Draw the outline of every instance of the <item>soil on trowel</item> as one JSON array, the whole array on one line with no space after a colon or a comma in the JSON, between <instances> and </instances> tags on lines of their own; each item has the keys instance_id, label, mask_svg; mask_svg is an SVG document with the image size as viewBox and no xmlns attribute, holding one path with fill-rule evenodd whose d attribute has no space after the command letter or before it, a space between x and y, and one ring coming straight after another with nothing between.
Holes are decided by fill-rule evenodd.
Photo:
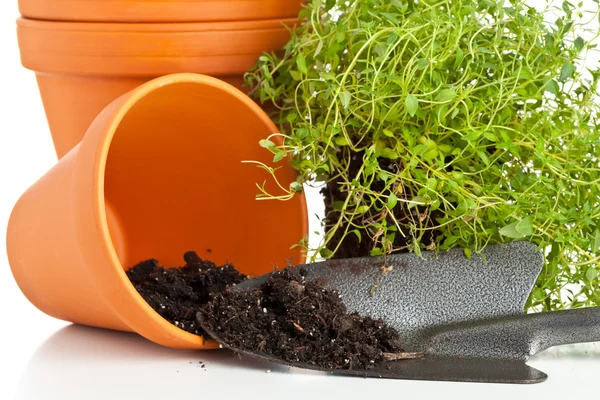
<instances>
[{"instance_id":1,"label":"soil on trowel","mask_svg":"<svg viewBox=\"0 0 600 400\"><path fill-rule=\"evenodd\" d=\"M211 295L212 299L198 314L198 318L205 320L205 327L216 335L225 344L233 348L254 352L260 352L293 363L309 364L325 369L368 369L402 351L399 333L380 320L348 312L337 291L326 289L316 281L307 281L302 267L290 267L272 274L268 280L257 289L245 291L231 289Z\"/></svg>"},{"instance_id":2,"label":"soil on trowel","mask_svg":"<svg viewBox=\"0 0 600 400\"><path fill-rule=\"evenodd\" d=\"M184 254L185 265L179 268L166 268L159 265L158 261L153 259L141 262L127 271L127 275L138 292L155 311L168 321L180 328L194 334L201 335L206 334L196 321L196 312L211 299L209 294L224 291L228 286L240 283L247 278L239 272L230 264L218 267L211 261L203 260L194 252L190 251Z\"/></svg>"}]
</instances>

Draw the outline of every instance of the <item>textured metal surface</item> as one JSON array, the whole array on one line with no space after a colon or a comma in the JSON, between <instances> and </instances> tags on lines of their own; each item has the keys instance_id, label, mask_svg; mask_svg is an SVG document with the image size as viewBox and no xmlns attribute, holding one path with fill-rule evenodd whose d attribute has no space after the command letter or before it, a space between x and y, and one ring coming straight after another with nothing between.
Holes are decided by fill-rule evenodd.
<instances>
[{"instance_id":1,"label":"textured metal surface","mask_svg":"<svg viewBox=\"0 0 600 400\"><path fill-rule=\"evenodd\" d=\"M462 248L438 253L425 251L422 258L412 253L396 254L385 257L372 257L343 260L332 260L306 265L308 273L307 279L322 279L324 286L338 290L349 311L384 319L391 326L397 329L402 336L407 351L424 351L422 333L429 328L465 321L471 321L523 313L525 303L543 264L543 259L533 243L517 242L501 245L489 245L483 252L485 259L475 254L470 260L465 257ZM268 276L263 276L238 285L239 291L260 285ZM384 266L393 267L386 275L381 271Z\"/></svg>"},{"instance_id":2,"label":"textured metal surface","mask_svg":"<svg viewBox=\"0 0 600 400\"><path fill-rule=\"evenodd\" d=\"M423 342L427 345L426 353L438 356L459 356L469 358L479 358L526 361L530 356L550 347L565 344L600 341L600 307L506 317L492 320L467 323L444 327L432 330Z\"/></svg>"}]
</instances>

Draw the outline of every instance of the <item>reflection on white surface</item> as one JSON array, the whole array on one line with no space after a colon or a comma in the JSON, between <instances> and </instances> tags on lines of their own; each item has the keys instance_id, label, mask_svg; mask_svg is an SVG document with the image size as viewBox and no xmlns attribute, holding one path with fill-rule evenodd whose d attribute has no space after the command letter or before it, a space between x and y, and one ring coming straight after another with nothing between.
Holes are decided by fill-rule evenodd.
<instances>
[{"instance_id":1,"label":"reflection on white surface","mask_svg":"<svg viewBox=\"0 0 600 400\"><path fill-rule=\"evenodd\" d=\"M326 397L351 399L403 393L403 396L445 393L448 397L459 396L464 397L485 395L487 399L504 398L508 395L546 395L548 399L558 395L583 395L593 390L600 368L600 343L564 346L551 349L532 358L528 364L549 374L549 381L540 384L526 385L456 383L369 379L338 377L316 372L285 367L270 363L239 357L228 350L196 351L173 350L156 345L137 335L72 325L60 330L45 341L36 351L30 360L18 386L17 399L62 399L168 399L181 396L193 399L209 396L255 398L316 399Z\"/></svg>"},{"instance_id":2,"label":"reflection on white surface","mask_svg":"<svg viewBox=\"0 0 600 400\"><path fill-rule=\"evenodd\" d=\"M244 369L244 379L240 381L251 381L267 374L290 374L290 369L279 365L239 357L231 351L225 350L197 351L168 349L155 344L135 334L71 325L60 330L45 341L37 350L29 362L18 386L17 399L116 398L122 398L168 399L175 393L201 394L203 386L207 384L222 386L225 391L236 379L236 372ZM324 374L307 371L300 371L301 381Z\"/></svg>"}]
</instances>

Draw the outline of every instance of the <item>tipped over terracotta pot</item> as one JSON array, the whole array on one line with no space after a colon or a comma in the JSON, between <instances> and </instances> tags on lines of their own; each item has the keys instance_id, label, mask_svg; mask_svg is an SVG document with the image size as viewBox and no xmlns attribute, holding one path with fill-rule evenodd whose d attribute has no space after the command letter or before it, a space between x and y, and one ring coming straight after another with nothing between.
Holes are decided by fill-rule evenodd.
<instances>
[{"instance_id":1,"label":"tipped over terracotta pot","mask_svg":"<svg viewBox=\"0 0 600 400\"><path fill-rule=\"evenodd\" d=\"M101 22L200 22L213 21L231 21L296 17L300 11L305 0L161 0L19 0L19 9L23 17L34 19L60 21Z\"/></svg>"},{"instance_id":2,"label":"tipped over terracotta pot","mask_svg":"<svg viewBox=\"0 0 600 400\"><path fill-rule=\"evenodd\" d=\"M185 72L200 73L217 77L241 89L243 81L243 74L252 67L263 52L277 50L283 47L290 37L290 29L298 20L293 19L232 22L162 24L136 24L53 22L22 19L17 21L20 52L23 65L36 72L37 80L57 154L60 158L81 140L87 128L99 112L115 98L149 80L167 74Z\"/></svg>"},{"instance_id":3,"label":"tipped over terracotta pot","mask_svg":"<svg viewBox=\"0 0 600 400\"><path fill-rule=\"evenodd\" d=\"M7 230L7 251L11 269L21 290L36 307L54 317L81 324L135 332L159 344L175 348L214 348L215 343L180 329L163 319L141 298L124 272L142 260L153 258L167 266L179 265L184 251L211 249L210 259L219 265L231 261L242 273L259 275L271 271L275 263L283 268L291 257L293 264L304 262L303 254L291 247L307 234L307 212L304 198L296 195L291 201L256 201L256 182L274 186L266 172L241 161L254 160L270 163L273 155L258 146L258 141L277 129L261 108L241 92L216 78L193 74L176 74L155 79L118 98L102 111L89 128L83 140L23 194L13 209ZM296 178L295 170L287 164L277 171L279 180L288 184Z\"/></svg>"}]
</instances>

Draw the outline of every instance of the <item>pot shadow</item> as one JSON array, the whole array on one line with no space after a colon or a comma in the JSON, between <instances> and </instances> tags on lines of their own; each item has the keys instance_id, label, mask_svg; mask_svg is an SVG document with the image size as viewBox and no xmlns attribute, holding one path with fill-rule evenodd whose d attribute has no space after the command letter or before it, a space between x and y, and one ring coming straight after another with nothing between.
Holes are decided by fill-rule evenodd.
<instances>
[{"instance_id":1,"label":"pot shadow","mask_svg":"<svg viewBox=\"0 0 600 400\"><path fill-rule=\"evenodd\" d=\"M18 385L17 399L52 398L68 399L73 398L108 398L115 393L116 386L120 398L126 394L133 398L156 398L173 395L173 390L193 393L206 385L224 385L231 377L231 372L244 376L244 380L254 381L266 375L280 374L309 375L324 375L317 372L293 369L277 364L240 356L227 349L201 351L172 349L160 346L136 334L74 325L70 325L55 333L39 346L29 361Z\"/></svg>"}]
</instances>

